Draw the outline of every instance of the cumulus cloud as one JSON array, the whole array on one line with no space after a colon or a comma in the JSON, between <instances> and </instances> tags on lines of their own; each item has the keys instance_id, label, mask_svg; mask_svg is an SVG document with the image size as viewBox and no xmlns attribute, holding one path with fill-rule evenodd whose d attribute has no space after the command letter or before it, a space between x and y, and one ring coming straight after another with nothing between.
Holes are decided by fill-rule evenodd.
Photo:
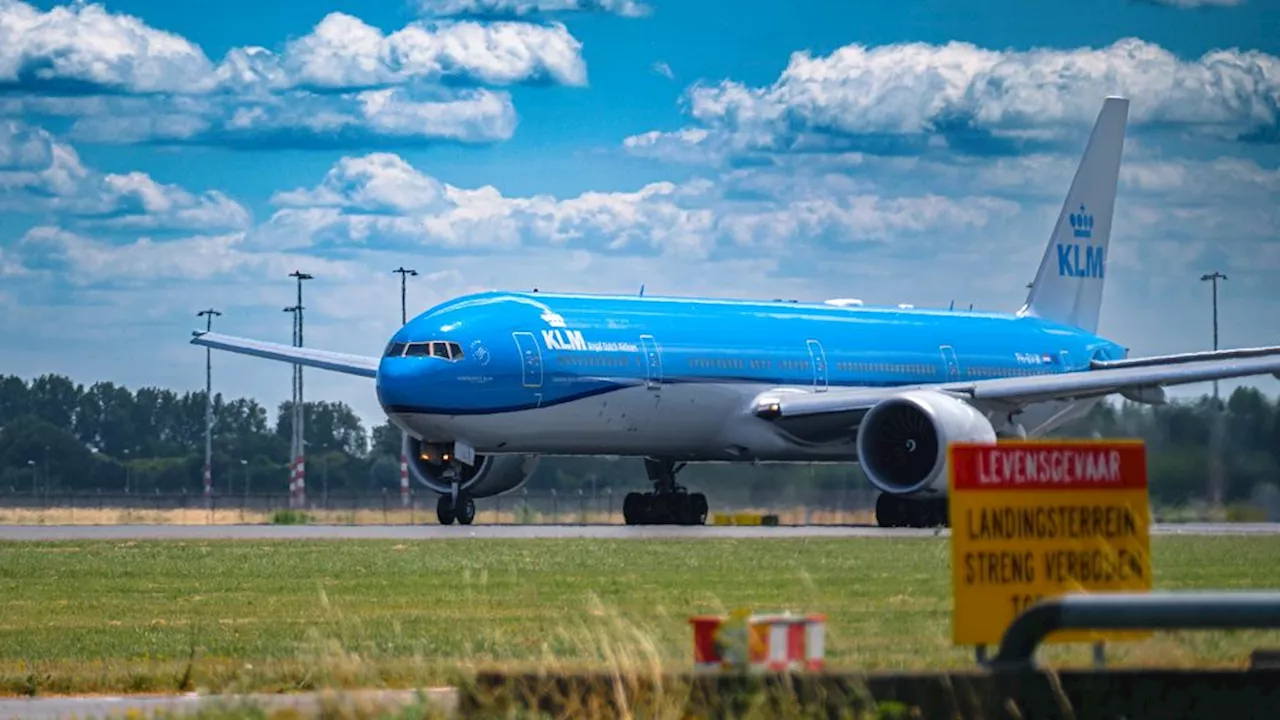
<instances>
[{"instance_id":1,"label":"cumulus cloud","mask_svg":"<svg viewBox=\"0 0 1280 720\"><path fill-rule=\"evenodd\" d=\"M310 33L288 42L281 54L262 47L233 47L216 66L200 47L179 36L154 29L132 16L109 13L102 5L84 4L56 7L46 13L18 0L0 0L0 81L12 89L49 90L80 88L139 93L204 94L214 92L278 91L296 88L359 89L418 81L454 80L459 82L499 84L532 81L584 85L587 73L580 54L581 44L560 24L450 22L441 24L413 23L389 35L351 15L335 12L324 17Z\"/></svg>"},{"instance_id":2,"label":"cumulus cloud","mask_svg":"<svg viewBox=\"0 0 1280 720\"><path fill-rule=\"evenodd\" d=\"M517 118L508 93L480 87L522 84L584 86L588 80L580 43L559 23L445 21L415 22L389 34L346 13L329 13L307 34L287 42L279 51L261 47L234 47L216 64L199 47L179 36L154 29L135 17L109 12L100 5L78 4L42 12L18 0L0 0L0 86L9 96L0 100L0 111L9 116L56 115L77 117L72 136L80 141L190 143L256 147L375 146L394 141L497 142L511 137Z\"/></svg>"},{"instance_id":3,"label":"cumulus cloud","mask_svg":"<svg viewBox=\"0 0 1280 720\"><path fill-rule=\"evenodd\" d=\"M446 94L409 91L403 87L329 95L293 92L232 104L206 97L113 97L0 101L0 108L24 109L28 112L75 117L68 134L74 141L112 144L133 143L212 145L251 149L305 148L345 148L390 145L419 145L449 142L473 144L510 139L518 121L509 94L482 89L469 89Z\"/></svg>"},{"instance_id":4,"label":"cumulus cloud","mask_svg":"<svg viewBox=\"0 0 1280 720\"><path fill-rule=\"evenodd\" d=\"M250 214L244 207L220 191L194 194L176 185L160 183L142 172L101 174L84 166L74 148L56 140L45 130L13 122L8 137L20 147L40 147L40 153L27 153L31 160L23 169L0 170L0 211L55 215L66 222L80 226L124 230L204 230L247 229L251 222ZM26 151L6 149L5 136L0 135L0 157L19 155ZM36 162L37 156L43 156L43 162Z\"/></svg>"},{"instance_id":5,"label":"cumulus cloud","mask_svg":"<svg viewBox=\"0 0 1280 720\"><path fill-rule=\"evenodd\" d=\"M16 246L18 252L36 270L65 270L67 281L77 286L146 284L151 283L164 284L232 278L240 282L261 278L282 278L297 268L298 258L279 253L245 250L245 233L193 236L160 242L144 237L125 244L110 243L87 235L52 226L38 226L27 232ZM319 259L307 259L308 267L336 279L345 278L350 270L345 264Z\"/></svg>"},{"instance_id":6,"label":"cumulus cloud","mask_svg":"<svg viewBox=\"0 0 1280 720\"><path fill-rule=\"evenodd\" d=\"M635 0L416 0L415 5L423 15L442 17L458 16L482 18L504 18L523 17L562 12L599 12L615 14L625 17L643 17L651 12L649 6Z\"/></svg>"},{"instance_id":7,"label":"cumulus cloud","mask_svg":"<svg viewBox=\"0 0 1280 720\"><path fill-rule=\"evenodd\" d=\"M650 133L627 139L626 146L633 153L659 157L709 160L753 152L828 152L854 149L881 152L922 151L935 142L958 144L983 138L1036 142L1066 135L1074 138L1091 125L1105 96L1118 94L1131 98L1130 126L1172 127L1229 138L1280 138L1280 58L1257 51L1215 50L1185 62L1158 45L1128 37L1103 48L996 51L961 42L933 45L910 43L873 47L851 44L823 57L796 52L779 79L767 87L751 87L733 80L688 89L687 110L702 132Z\"/></svg>"},{"instance_id":8,"label":"cumulus cloud","mask_svg":"<svg viewBox=\"0 0 1280 720\"><path fill-rule=\"evenodd\" d=\"M968 230L1015 211L1017 206L994 198L945 198L935 195L882 198L839 176L802 180L795 178L726 177L720 184L703 179L683 183L655 182L629 192L588 192L563 200L547 195L508 197L492 186L471 189L457 188L416 170L396 154L380 153L345 158L334 165L318 186L277 193L272 202L281 208L254 236L264 247L359 246L377 242L379 246L429 246L460 253L514 249L521 246L586 248L604 253L659 254L704 259L731 247L777 248L797 243L881 241L943 227Z\"/></svg>"}]
</instances>

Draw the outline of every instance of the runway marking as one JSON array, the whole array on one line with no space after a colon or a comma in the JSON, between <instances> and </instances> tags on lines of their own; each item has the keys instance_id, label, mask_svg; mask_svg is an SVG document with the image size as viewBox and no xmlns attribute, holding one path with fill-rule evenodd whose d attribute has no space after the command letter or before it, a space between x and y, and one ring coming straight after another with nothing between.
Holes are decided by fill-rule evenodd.
<instances>
[{"instance_id":1,"label":"runway marking","mask_svg":"<svg viewBox=\"0 0 1280 720\"><path fill-rule=\"evenodd\" d=\"M65 526L0 525L0 541L119 540L173 540L378 539L401 540L490 539L649 539L780 538L868 538L950 537L948 530L885 528L871 526L632 526L610 525L477 525L469 526L411 525L316 525L300 526L278 525L125 525ZM1280 523L1190 523L1152 525L1152 535L1280 535Z\"/></svg>"}]
</instances>

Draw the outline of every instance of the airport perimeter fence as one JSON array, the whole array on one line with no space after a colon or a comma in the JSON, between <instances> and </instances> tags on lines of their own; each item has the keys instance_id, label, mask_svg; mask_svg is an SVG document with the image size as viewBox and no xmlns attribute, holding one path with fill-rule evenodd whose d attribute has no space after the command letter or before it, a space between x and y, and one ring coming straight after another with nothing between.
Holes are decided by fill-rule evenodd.
<instances>
[{"instance_id":1,"label":"airport perimeter fence","mask_svg":"<svg viewBox=\"0 0 1280 720\"><path fill-rule=\"evenodd\" d=\"M45 492L0 491L0 524L254 524L306 522L316 524L367 525L437 524L435 492L411 493L407 505L398 490L379 492L309 493L304 507L292 507L288 492L204 496L199 493ZM873 525L876 490L852 487L830 492L760 494L721 489L706 491L711 513L742 513L776 515L779 525ZM607 488L562 493L521 489L506 495L476 500L478 524L623 524L622 503L627 491ZM1229 506L1223 516L1202 505L1173 508L1152 508L1154 522L1192 522L1208 520L1246 522L1280 522L1280 499L1272 498L1268 501Z\"/></svg>"},{"instance_id":2,"label":"airport perimeter fence","mask_svg":"<svg viewBox=\"0 0 1280 720\"><path fill-rule=\"evenodd\" d=\"M437 495L432 492L411 493L407 503L397 490L381 492L309 493L304 507L293 506L288 492L204 496L199 493L48 492L0 492L0 524L244 524L307 522L318 524L436 524ZM627 491L606 489L567 492L517 490L504 496L476 499L476 524L623 524L622 503ZM707 493L711 513L745 513L777 515L780 525L841 525L874 523L875 491L851 489L799 498L761 498L742 493L712 491Z\"/></svg>"}]
</instances>

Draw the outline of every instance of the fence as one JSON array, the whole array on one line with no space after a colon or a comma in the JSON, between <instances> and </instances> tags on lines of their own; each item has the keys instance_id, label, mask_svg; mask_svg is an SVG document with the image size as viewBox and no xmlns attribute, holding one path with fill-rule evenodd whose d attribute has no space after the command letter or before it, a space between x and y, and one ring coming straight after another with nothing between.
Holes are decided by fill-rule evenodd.
<instances>
[{"instance_id":1,"label":"fence","mask_svg":"<svg viewBox=\"0 0 1280 720\"><path fill-rule=\"evenodd\" d=\"M0 524L254 524L295 521L288 492L204 496L198 493L33 492L0 492ZM849 487L837 490L796 493L782 487L772 492L748 491L731 487L705 490L711 512L752 512L776 515L781 525L873 525L876 492L868 487ZM622 503L627 490L604 488L563 493L522 489L503 496L477 499L476 524L623 524ZM436 524L436 494L428 491L412 493L406 506L397 490L377 492L310 493L303 511L311 523L354 525L377 524ZM1155 522L1190 522L1210 519L1247 522L1280 521L1280 507L1272 497L1264 501L1228 507L1225 517L1215 515L1204 505L1175 508L1152 508Z\"/></svg>"},{"instance_id":2,"label":"fence","mask_svg":"<svg viewBox=\"0 0 1280 720\"><path fill-rule=\"evenodd\" d=\"M284 513L290 509L304 511L309 522L323 524L437 524L435 492L411 493L407 506L397 491L353 493L311 493L304 508L291 508L289 493L271 493L203 496L199 493L142 493L98 492L0 493L0 524L253 524L296 521L298 515ZM476 500L476 524L623 524L622 503L626 492L607 488L594 492L588 490L565 493L518 490L506 495ZM874 523L874 490L849 490L797 498L760 498L732 492L707 492L711 512L757 512L777 515L781 525L841 525Z\"/></svg>"}]
</instances>

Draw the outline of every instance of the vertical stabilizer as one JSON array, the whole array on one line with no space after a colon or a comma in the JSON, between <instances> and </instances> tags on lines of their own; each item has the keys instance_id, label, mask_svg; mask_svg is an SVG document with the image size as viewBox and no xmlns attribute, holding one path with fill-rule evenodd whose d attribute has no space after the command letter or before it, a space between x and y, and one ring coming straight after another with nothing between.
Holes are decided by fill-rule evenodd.
<instances>
[{"instance_id":1,"label":"vertical stabilizer","mask_svg":"<svg viewBox=\"0 0 1280 720\"><path fill-rule=\"evenodd\" d=\"M1037 274L1020 314L1029 315L1095 332L1098 326L1118 179L1128 112L1128 98L1106 97L1054 228Z\"/></svg>"}]
</instances>

